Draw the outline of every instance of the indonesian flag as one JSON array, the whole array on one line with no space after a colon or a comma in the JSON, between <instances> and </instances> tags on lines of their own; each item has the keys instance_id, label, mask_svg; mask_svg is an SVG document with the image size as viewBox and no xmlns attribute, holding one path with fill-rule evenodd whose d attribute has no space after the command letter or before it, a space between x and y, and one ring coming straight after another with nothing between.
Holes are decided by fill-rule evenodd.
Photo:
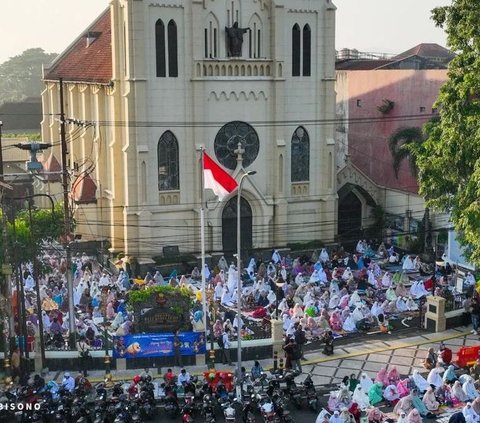
<instances>
[{"instance_id":1,"label":"indonesian flag","mask_svg":"<svg viewBox=\"0 0 480 423\"><path fill-rule=\"evenodd\" d=\"M216 163L213 159L209 157L205 151L203 153L203 164L204 186L205 189L211 189L219 199L219 201L222 201L224 197L235 190L238 185L235 179Z\"/></svg>"}]
</instances>

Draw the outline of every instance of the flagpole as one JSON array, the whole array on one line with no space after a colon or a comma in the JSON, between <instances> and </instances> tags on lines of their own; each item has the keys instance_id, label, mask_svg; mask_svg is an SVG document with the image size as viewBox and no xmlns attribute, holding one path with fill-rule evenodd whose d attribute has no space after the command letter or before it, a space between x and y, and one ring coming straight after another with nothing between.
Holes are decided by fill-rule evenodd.
<instances>
[{"instance_id":1,"label":"flagpole","mask_svg":"<svg viewBox=\"0 0 480 423\"><path fill-rule=\"evenodd\" d=\"M200 146L201 156L201 200L200 215L200 219L201 251L201 281L202 303L202 307L204 323L204 335L205 347L207 347L207 328L208 320L206 302L206 286L205 263L205 226L204 209L205 199L204 176L204 146Z\"/></svg>"}]
</instances>

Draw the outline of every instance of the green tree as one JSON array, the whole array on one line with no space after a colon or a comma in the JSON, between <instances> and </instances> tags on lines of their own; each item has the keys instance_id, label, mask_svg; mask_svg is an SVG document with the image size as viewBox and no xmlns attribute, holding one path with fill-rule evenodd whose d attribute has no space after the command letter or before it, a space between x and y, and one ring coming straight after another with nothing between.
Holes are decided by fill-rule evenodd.
<instances>
[{"instance_id":1,"label":"green tree","mask_svg":"<svg viewBox=\"0 0 480 423\"><path fill-rule=\"evenodd\" d=\"M424 141L424 137L421 128L415 127L400 127L390 137L388 141L393 160L393 168L397 179L401 164L404 160L408 160L411 172L415 176L417 176L418 170L415 158L412 153L413 145L420 144Z\"/></svg>"},{"instance_id":2,"label":"green tree","mask_svg":"<svg viewBox=\"0 0 480 423\"><path fill-rule=\"evenodd\" d=\"M31 262L34 254L42 256L42 241L58 240L63 233L64 229L63 220L63 207L62 203L56 203L54 209L52 216L52 209L32 209L32 224L30 224L30 217L28 209L19 211L16 216L14 222L7 222L7 236L9 252L9 261L13 264ZM3 247L3 236L0 236L0 243L1 253L0 260L2 264L5 262L5 250ZM42 275L47 270L42 264L42 260L39 260L40 265L39 270ZM3 232L3 222L1 226Z\"/></svg>"},{"instance_id":3,"label":"green tree","mask_svg":"<svg viewBox=\"0 0 480 423\"><path fill-rule=\"evenodd\" d=\"M41 93L43 85L41 80L42 76L42 65L49 65L57 55L56 53L46 53L42 48L33 48L24 51L22 54L15 56L0 64L0 103L12 101L20 101L28 97L39 97Z\"/></svg>"},{"instance_id":4,"label":"green tree","mask_svg":"<svg viewBox=\"0 0 480 423\"><path fill-rule=\"evenodd\" d=\"M441 89L435 105L440 111L440 121L427 123L424 128L427 136L426 142L417 145L411 150L415 157L419 172L420 193L426 198L428 207L450 213L451 220L456 229L461 235L461 243L472 248L468 249L468 258L476 264L480 264L480 41L480 0L453 0L451 6L435 8L432 12L432 17L437 26L444 28L447 34L447 45L457 55L449 64L448 79Z\"/></svg>"}]
</instances>

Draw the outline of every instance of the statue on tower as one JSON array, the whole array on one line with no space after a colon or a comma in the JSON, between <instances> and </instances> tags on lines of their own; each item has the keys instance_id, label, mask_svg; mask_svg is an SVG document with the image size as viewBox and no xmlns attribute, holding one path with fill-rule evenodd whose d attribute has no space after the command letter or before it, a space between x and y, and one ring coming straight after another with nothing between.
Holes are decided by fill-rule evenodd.
<instances>
[{"instance_id":1,"label":"statue on tower","mask_svg":"<svg viewBox=\"0 0 480 423\"><path fill-rule=\"evenodd\" d=\"M249 30L249 28L238 28L238 22L235 22L231 28L225 27L226 34L227 38L227 57L240 57L242 54L243 34Z\"/></svg>"}]
</instances>

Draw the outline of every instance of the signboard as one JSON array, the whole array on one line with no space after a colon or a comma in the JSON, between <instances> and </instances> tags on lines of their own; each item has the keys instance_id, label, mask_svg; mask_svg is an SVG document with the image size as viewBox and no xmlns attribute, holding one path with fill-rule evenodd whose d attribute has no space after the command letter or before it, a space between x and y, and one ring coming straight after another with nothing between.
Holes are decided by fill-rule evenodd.
<instances>
[{"instance_id":1,"label":"signboard","mask_svg":"<svg viewBox=\"0 0 480 423\"><path fill-rule=\"evenodd\" d=\"M113 339L114 346L113 351L113 358L123 358L127 359L138 358L161 357L167 357L174 356L174 346L173 348L174 335L166 333L149 333L145 334L137 334L122 336L115 336ZM179 333L179 338L181 343L180 352L182 356L188 356L205 353L206 349L204 333L188 332Z\"/></svg>"},{"instance_id":2,"label":"signboard","mask_svg":"<svg viewBox=\"0 0 480 423\"><path fill-rule=\"evenodd\" d=\"M179 329L183 332L188 332L192 330L192 325L190 320L191 302L191 298L175 293L169 295L165 295L161 293L157 293L140 303L134 303L133 306L135 317L136 326L139 332L151 333L154 332L173 332Z\"/></svg>"}]
</instances>

